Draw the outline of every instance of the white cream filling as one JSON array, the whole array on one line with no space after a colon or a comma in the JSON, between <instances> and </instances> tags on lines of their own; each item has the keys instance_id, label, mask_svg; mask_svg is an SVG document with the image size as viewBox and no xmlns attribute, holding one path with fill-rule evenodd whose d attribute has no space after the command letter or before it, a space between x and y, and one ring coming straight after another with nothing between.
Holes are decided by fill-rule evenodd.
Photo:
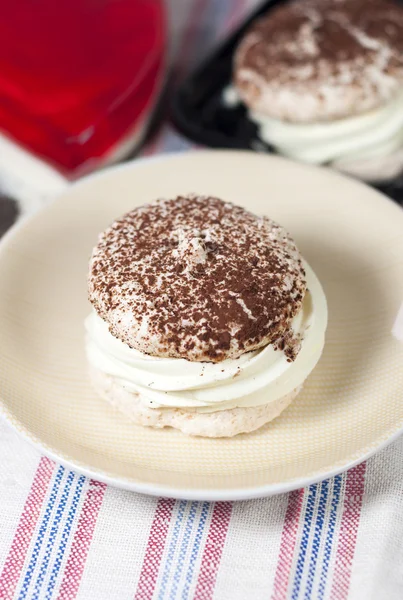
<instances>
[{"instance_id":1,"label":"white cream filling","mask_svg":"<svg viewBox=\"0 0 403 600\"><path fill-rule=\"evenodd\" d=\"M324 293L318 280L309 266L306 264L308 291L301 310L293 321L293 331L302 336L301 350L294 362L288 362L283 352L277 351L270 345L260 350L247 353L236 359L227 360L220 363L194 362L176 358L161 358L149 356L130 348L110 334L107 324L94 312L85 320L87 334L86 347L88 361L92 366L115 379L127 390L141 395L141 400L151 408L172 407L201 412L210 412L237 407L256 406L273 402L287 394L303 383L318 361L322 352L327 321L327 307Z\"/></svg>"},{"instance_id":2,"label":"white cream filling","mask_svg":"<svg viewBox=\"0 0 403 600\"><path fill-rule=\"evenodd\" d=\"M274 146L281 154L300 161L315 164L331 163L335 166L348 170L348 164L393 155L403 148L403 90L398 96L385 105L377 109L358 116L325 123L298 124L272 119L262 114L250 111L250 117L258 124L260 137L266 142Z\"/></svg>"}]
</instances>

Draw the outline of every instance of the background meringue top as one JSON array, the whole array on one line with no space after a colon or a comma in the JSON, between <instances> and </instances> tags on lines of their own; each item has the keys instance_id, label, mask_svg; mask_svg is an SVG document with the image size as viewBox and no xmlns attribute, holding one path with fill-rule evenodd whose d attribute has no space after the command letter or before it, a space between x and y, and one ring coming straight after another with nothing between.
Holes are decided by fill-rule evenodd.
<instances>
[{"instance_id":1,"label":"background meringue top","mask_svg":"<svg viewBox=\"0 0 403 600\"><path fill-rule=\"evenodd\" d=\"M244 36L235 56L234 77L239 94L249 108L277 119L294 122L310 122L331 120L355 115L377 108L392 99L403 86L403 6L391 0L298 0L270 10L268 15L257 21Z\"/></svg>"},{"instance_id":2,"label":"background meringue top","mask_svg":"<svg viewBox=\"0 0 403 600\"><path fill-rule=\"evenodd\" d=\"M152 356L184 358L191 361L219 362L262 347L270 343L285 354L289 360L294 360L300 347L299 340L293 334L291 324L302 305L306 289L305 274L300 254L292 239L282 227L266 217L258 217L242 208L216 198L188 195L169 200L163 199L135 209L117 221L101 235L90 262L89 283L89 298L99 316L107 323L112 334L132 348Z\"/></svg>"}]
</instances>

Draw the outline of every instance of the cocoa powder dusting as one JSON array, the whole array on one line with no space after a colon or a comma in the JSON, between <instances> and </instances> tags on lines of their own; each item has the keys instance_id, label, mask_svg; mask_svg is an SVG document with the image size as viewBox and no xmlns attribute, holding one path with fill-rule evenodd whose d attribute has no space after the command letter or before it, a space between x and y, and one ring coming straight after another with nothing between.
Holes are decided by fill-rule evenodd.
<instances>
[{"instance_id":1,"label":"cocoa powder dusting","mask_svg":"<svg viewBox=\"0 0 403 600\"><path fill-rule=\"evenodd\" d=\"M290 322L302 305L306 289L305 275L298 250L286 231L270 219L258 217L240 207L216 198L190 195L170 200L160 200L132 211L114 223L100 238L91 258L89 280L89 298L99 315L109 324L111 333L131 347L150 355L185 358L189 360L219 362L272 343L279 347L279 339L284 340L284 351L292 361L297 353L290 351Z\"/></svg>"},{"instance_id":2,"label":"cocoa powder dusting","mask_svg":"<svg viewBox=\"0 0 403 600\"><path fill-rule=\"evenodd\" d=\"M292 121L324 120L343 117L375 108L392 97L400 88L403 82L403 6L392 0L295 0L271 9L268 14L253 24L241 42L235 57L235 82L247 105L274 117ZM285 114L281 114L281 106L285 106L292 100L294 108ZM270 101L274 103L274 110L279 114L271 114ZM305 104L301 110L298 106L298 97ZM309 93L310 99L303 99ZM263 107L264 96L267 103Z\"/></svg>"}]
</instances>

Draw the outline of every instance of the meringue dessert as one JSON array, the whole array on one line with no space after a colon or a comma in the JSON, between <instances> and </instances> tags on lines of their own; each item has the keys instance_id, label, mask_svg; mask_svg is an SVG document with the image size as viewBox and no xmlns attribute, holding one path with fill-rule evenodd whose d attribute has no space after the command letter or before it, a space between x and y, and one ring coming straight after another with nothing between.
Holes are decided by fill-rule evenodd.
<instances>
[{"instance_id":1,"label":"meringue dessert","mask_svg":"<svg viewBox=\"0 0 403 600\"><path fill-rule=\"evenodd\" d=\"M234 66L234 84L236 92L247 107L250 118L257 124L260 138L274 147L279 153L297 160L313 164L327 164L368 181L387 181L403 172L403 5L391 0L297 0L274 8L251 26L240 43L235 55Z\"/></svg>"},{"instance_id":2,"label":"meringue dessert","mask_svg":"<svg viewBox=\"0 0 403 600\"><path fill-rule=\"evenodd\" d=\"M209 437L230 437L258 429L279 415L294 399L320 358L324 346L327 317L326 298L317 277L301 256L293 240L282 227L267 217L258 217L242 208L214 197L189 195L170 199L161 199L133 210L118 220L100 236L91 258L88 281L89 297L93 310L86 320L86 348L92 384L101 396L137 424L156 428L173 427L189 435Z\"/></svg>"}]
</instances>

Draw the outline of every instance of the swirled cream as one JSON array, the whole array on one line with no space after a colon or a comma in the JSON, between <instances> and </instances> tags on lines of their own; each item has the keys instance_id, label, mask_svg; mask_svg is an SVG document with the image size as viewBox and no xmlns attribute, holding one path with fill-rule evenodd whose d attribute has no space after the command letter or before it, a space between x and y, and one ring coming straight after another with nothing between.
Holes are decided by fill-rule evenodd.
<instances>
[{"instance_id":1,"label":"swirled cream","mask_svg":"<svg viewBox=\"0 0 403 600\"><path fill-rule=\"evenodd\" d=\"M331 163L335 167L348 172L351 164L351 172L368 180L380 179L385 168L388 177L395 175L403 168L403 91L398 96L384 106L361 115L329 122L298 124L270 118L260 113L250 111L250 116L258 125L261 139L272 145L283 155L304 162L315 164ZM394 174L389 173L392 162ZM382 168L376 169L378 160ZM368 162L372 168L365 168ZM400 156L400 160L396 161L396 156Z\"/></svg>"},{"instance_id":2,"label":"swirled cream","mask_svg":"<svg viewBox=\"0 0 403 600\"><path fill-rule=\"evenodd\" d=\"M323 350L325 330L327 323L327 309L325 296L318 280L308 265L304 265L306 269L308 290L301 309L293 320L292 327L295 335L301 337L301 348L294 362L289 362L285 354L269 345L259 350L246 353L236 359L229 359L218 363L194 362L179 358L160 358L147 355L133 349L110 334L107 324L93 311L85 322L87 334L86 350L89 363L94 368L110 376L128 391L139 395L142 401L150 408L170 407L202 412L211 412L238 407L256 406L273 402L301 385L317 363Z\"/></svg>"}]
</instances>

